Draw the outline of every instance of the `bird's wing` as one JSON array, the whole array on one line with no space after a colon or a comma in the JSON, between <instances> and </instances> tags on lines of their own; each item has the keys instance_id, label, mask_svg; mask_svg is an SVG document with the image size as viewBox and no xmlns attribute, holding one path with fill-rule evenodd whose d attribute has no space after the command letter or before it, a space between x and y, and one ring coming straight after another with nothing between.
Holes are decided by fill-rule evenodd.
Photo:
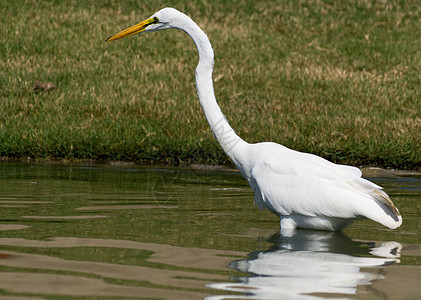
<instances>
[{"instance_id":1,"label":"bird's wing","mask_svg":"<svg viewBox=\"0 0 421 300\"><path fill-rule=\"evenodd\" d=\"M336 183L333 179L325 178L309 173L301 173L293 174L277 173L267 165L261 165L253 169L250 183L256 195L255 200L259 208L265 207L274 212L280 215L292 215L296 214L308 216L330 216L348 218L353 218L356 214L354 210L348 208L347 201L343 198L348 197L346 187Z\"/></svg>"},{"instance_id":2,"label":"bird's wing","mask_svg":"<svg viewBox=\"0 0 421 300\"><path fill-rule=\"evenodd\" d=\"M312 161L316 167L320 167L319 171L327 178L334 179L336 183L339 179L346 184L352 187L352 191L358 193L362 196L368 199L373 199L383 204L397 216L401 216L398 210L387 194L384 192L382 187L368 180L361 178L362 174L358 168L350 166L334 164L318 156L297 152L306 156L306 161ZM324 171L320 170L324 167ZM351 191L351 189L347 188Z\"/></svg>"},{"instance_id":3,"label":"bird's wing","mask_svg":"<svg viewBox=\"0 0 421 300\"><path fill-rule=\"evenodd\" d=\"M311 216L330 216L346 218L354 218L361 215L362 207L377 200L383 203L394 212L398 213L392 202L379 186L361 178L361 172L358 168L335 164L315 155L298 152L276 144L264 143L258 150L261 154L252 169L249 181L256 195L255 202L260 207L266 207L277 214L286 215L297 214Z\"/></svg>"}]
</instances>

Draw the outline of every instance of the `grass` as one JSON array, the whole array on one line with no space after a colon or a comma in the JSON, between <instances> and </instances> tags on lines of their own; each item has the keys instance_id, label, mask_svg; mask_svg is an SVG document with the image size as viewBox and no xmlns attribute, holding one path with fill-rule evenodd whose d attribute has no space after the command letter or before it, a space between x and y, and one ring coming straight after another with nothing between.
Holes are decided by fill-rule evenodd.
<instances>
[{"instance_id":1,"label":"grass","mask_svg":"<svg viewBox=\"0 0 421 300\"><path fill-rule=\"evenodd\" d=\"M105 44L105 38L148 17L164 6L172 6L190 15L207 33L214 47L216 60L214 74L215 90L220 106L237 133L248 142L275 141L297 150L314 153L338 163L412 169L421 167L421 22L421 8L418 1L265 1L258 3L250 0L220 1L159 1L15 1L5 0L0 2L0 58L0 156L9 158L121 160L143 162L229 164L228 160L212 136L199 105L194 84L194 70L197 63L196 48L187 35L177 31L166 31L136 36ZM53 82L58 88L48 92L33 92L33 84L38 80Z\"/></svg>"}]
</instances>

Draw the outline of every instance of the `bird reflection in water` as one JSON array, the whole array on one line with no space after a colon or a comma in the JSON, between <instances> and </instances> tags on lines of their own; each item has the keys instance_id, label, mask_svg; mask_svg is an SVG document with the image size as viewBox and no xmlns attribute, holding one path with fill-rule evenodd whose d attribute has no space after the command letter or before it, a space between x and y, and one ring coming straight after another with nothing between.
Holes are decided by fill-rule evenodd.
<instances>
[{"instance_id":1,"label":"bird reflection in water","mask_svg":"<svg viewBox=\"0 0 421 300\"><path fill-rule=\"evenodd\" d=\"M270 240L274 242L274 247L267 251L258 251L251 253L248 259L231 261L230 268L241 272L250 273L250 275L234 278L238 282L209 284L212 288L229 291L247 293L240 298L255 299L320 299L326 297L343 299L356 294L358 286L370 286L374 280L385 278L379 273L380 267L399 262L401 244L394 242L386 242L377 247L372 243L366 243L354 241L342 233L299 230L289 235L274 235ZM211 296L206 299L220 299L239 298L233 294L224 296Z\"/></svg>"}]
</instances>

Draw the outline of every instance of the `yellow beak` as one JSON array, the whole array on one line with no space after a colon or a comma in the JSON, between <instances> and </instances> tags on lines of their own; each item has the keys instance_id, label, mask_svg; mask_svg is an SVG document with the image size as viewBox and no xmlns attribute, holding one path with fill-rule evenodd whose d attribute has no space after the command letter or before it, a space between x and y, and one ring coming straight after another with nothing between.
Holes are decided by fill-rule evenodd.
<instances>
[{"instance_id":1,"label":"yellow beak","mask_svg":"<svg viewBox=\"0 0 421 300\"><path fill-rule=\"evenodd\" d=\"M128 36L142 32L146 29L146 27L150 25L150 24L157 23L157 19L155 18L150 18L146 20L133 26L126 29L106 39L106 43L107 42L123 38L127 36Z\"/></svg>"}]
</instances>

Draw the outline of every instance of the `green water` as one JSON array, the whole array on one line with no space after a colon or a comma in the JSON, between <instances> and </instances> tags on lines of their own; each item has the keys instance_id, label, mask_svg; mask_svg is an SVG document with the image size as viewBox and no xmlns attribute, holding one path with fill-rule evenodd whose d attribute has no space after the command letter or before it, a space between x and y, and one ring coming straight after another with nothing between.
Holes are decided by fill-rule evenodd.
<instances>
[{"instance_id":1,"label":"green water","mask_svg":"<svg viewBox=\"0 0 421 300\"><path fill-rule=\"evenodd\" d=\"M394 231L370 221L358 221L341 233L298 231L294 236L279 236L279 219L267 211L258 211L253 202L253 193L239 173L232 170L201 170L120 166L41 165L2 163L0 169L0 297L13 296L17 299L127 299L136 298L185 299L224 299L228 298L273 299L320 299L334 296L341 299L416 299L421 292L421 176L415 173L371 172L366 177L383 186L400 210L404 219L402 227Z\"/></svg>"}]
</instances>

